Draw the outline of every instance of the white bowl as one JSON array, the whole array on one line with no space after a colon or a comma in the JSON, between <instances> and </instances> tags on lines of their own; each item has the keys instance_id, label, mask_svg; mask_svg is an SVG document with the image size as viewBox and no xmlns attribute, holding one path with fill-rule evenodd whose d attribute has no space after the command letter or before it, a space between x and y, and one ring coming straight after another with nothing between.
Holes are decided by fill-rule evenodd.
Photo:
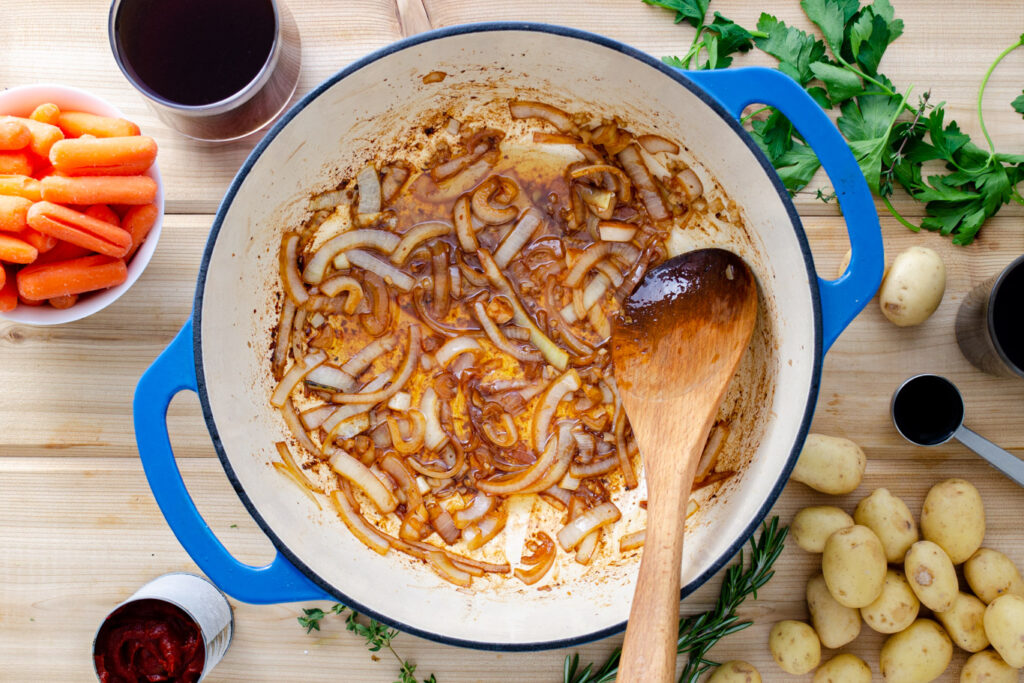
<instances>
[{"instance_id":1,"label":"white bowl","mask_svg":"<svg viewBox=\"0 0 1024 683\"><path fill-rule=\"evenodd\" d=\"M61 310L47 305L33 306L20 305L10 312L0 313L0 318L35 325L57 325L82 319L107 307L125 293L135 282L146 268L155 250L161 232L164 210L164 190L157 164L155 162L146 174L157 182L156 204L159 208L158 218L142 245L127 265L127 278L124 283L109 289L83 295L77 303L69 308ZM57 104L62 110L83 111L104 116L127 118L120 110L96 96L74 87L52 84L41 84L11 88L0 92L0 114L7 115L28 116L37 105L49 102Z\"/></svg>"}]
</instances>

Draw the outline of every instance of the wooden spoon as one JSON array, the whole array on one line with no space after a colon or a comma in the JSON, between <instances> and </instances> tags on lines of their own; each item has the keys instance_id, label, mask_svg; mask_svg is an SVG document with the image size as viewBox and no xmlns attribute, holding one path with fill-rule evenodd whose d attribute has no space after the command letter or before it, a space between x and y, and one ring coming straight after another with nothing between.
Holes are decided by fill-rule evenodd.
<instances>
[{"instance_id":1,"label":"wooden spoon","mask_svg":"<svg viewBox=\"0 0 1024 683\"><path fill-rule=\"evenodd\" d=\"M680 568L686 511L695 470L722 398L751 337L757 314L757 284L742 258L720 249L704 249L675 256L647 273L614 321L612 347L615 375L622 401L644 460L648 490L646 538L620 664L619 682L651 683L674 680L680 596Z\"/></svg>"}]
</instances>

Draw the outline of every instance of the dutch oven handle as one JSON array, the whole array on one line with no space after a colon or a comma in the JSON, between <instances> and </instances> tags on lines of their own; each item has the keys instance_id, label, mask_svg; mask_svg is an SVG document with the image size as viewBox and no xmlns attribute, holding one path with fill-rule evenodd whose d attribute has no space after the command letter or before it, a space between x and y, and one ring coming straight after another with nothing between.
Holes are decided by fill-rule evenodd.
<instances>
[{"instance_id":1,"label":"dutch oven handle","mask_svg":"<svg viewBox=\"0 0 1024 683\"><path fill-rule=\"evenodd\" d=\"M746 106L753 104L766 104L777 108L786 116L816 153L831 180L846 222L852 253L850 264L838 279L831 281L818 277L822 313L823 353L827 351L838 336L865 306L878 289L883 275L884 255L878 215L870 191L854 156L835 126L822 109L795 81L779 71L762 67L746 67L716 71L687 71L683 73L717 99L734 117L739 118Z\"/></svg>"},{"instance_id":2,"label":"dutch oven handle","mask_svg":"<svg viewBox=\"0 0 1024 683\"><path fill-rule=\"evenodd\" d=\"M184 484L172 451L166 421L167 409L174 396L182 390L197 391L193 346L193 325L190 319L142 376L136 388L133 406L135 432L139 452L148 482L163 514L178 540L202 571L223 591L243 602L262 604L307 600L332 599L323 590L315 585L279 553L270 564L260 567L247 565L236 560L216 537L199 513Z\"/></svg>"}]
</instances>

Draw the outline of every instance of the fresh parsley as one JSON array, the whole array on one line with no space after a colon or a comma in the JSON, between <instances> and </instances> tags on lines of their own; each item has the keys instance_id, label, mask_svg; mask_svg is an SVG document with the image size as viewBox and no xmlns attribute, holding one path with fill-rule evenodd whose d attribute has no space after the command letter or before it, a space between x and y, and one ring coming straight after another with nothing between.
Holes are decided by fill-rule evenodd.
<instances>
[{"instance_id":1,"label":"fresh parsley","mask_svg":"<svg viewBox=\"0 0 1024 683\"><path fill-rule=\"evenodd\" d=\"M1024 90L1022 90L1022 94L1014 99L1011 103L1012 108L1018 113L1024 116Z\"/></svg>"}]
</instances>

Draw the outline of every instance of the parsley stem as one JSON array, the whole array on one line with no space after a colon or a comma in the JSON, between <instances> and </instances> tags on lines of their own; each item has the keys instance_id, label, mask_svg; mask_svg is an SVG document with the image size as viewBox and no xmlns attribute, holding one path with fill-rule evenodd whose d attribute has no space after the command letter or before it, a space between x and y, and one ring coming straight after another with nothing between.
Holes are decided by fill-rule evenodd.
<instances>
[{"instance_id":1,"label":"parsley stem","mask_svg":"<svg viewBox=\"0 0 1024 683\"><path fill-rule=\"evenodd\" d=\"M740 121L741 124L745 124L749 120L754 117L766 111L771 111L772 107L766 106L758 109L743 117Z\"/></svg>"},{"instance_id":2,"label":"parsley stem","mask_svg":"<svg viewBox=\"0 0 1024 683\"><path fill-rule=\"evenodd\" d=\"M887 209L893 217L905 227L914 232L920 232L920 226L915 225L903 217L894 207L887 196L880 196Z\"/></svg>"},{"instance_id":3,"label":"parsley stem","mask_svg":"<svg viewBox=\"0 0 1024 683\"><path fill-rule=\"evenodd\" d=\"M982 79L979 89L977 100L977 111L980 127L982 131L990 149L990 159L995 153L995 147L986 127L983 116L982 106L984 90L990 77L999 63L1013 51L1024 44L1024 34L1022 34L1017 41L1001 52L990 66Z\"/></svg>"}]
</instances>

